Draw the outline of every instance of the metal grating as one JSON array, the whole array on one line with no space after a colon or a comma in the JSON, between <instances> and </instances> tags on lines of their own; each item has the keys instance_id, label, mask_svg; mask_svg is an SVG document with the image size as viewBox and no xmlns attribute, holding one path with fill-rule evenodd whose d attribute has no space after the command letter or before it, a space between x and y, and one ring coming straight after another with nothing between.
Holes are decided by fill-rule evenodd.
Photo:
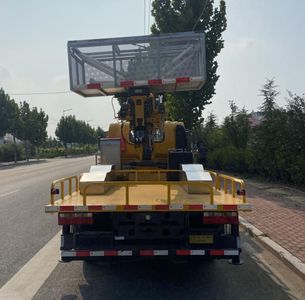
<instances>
[{"instance_id":1,"label":"metal grating","mask_svg":"<svg viewBox=\"0 0 305 300\"><path fill-rule=\"evenodd\" d=\"M204 33L185 32L187 33L162 34L164 35L102 39L75 41L68 41L68 48L70 86L71 90L87 97L92 96L111 95L123 92L130 86L150 86L153 92L167 92L197 90L201 88L204 83L206 78L205 69L205 38Z\"/></svg>"}]
</instances>

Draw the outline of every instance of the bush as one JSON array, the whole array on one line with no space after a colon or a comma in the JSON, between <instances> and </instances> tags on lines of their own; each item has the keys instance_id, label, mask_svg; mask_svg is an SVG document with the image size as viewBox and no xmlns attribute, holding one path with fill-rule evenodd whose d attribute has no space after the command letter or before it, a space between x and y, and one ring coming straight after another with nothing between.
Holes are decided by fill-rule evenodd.
<instances>
[{"instance_id":1,"label":"bush","mask_svg":"<svg viewBox=\"0 0 305 300\"><path fill-rule=\"evenodd\" d=\"M12 144L3 144L5 145L0 145L0 162L7 162L14 161L14 145ZM24 160L25 158L24 148L23 145L19 144L16 145L17 153L17 160Z\"/></svg>"},{"instance_id":2,"label":"bush","mask_svg":"<svg viewBox=\"0 0 305 300\"><path fill-rule=\"evenodd\" d=\"M65 156L65 153L64 148L40 148L39 151L39 157L42 158L53 158L63 156Z\"/></svg>"},{"instance_id":3,"label":"bush","mask_svg":"<svg viewBox=\"0 0 305 300\"><path fill-rule=\"evenodd\" d=\"M208 163L208 167L212 169L231 171L235 171L246 172L247 170L247 166L245 160L245 150L243 149L239 149L231 145L228 146L220 148L218 148L209 153L208 153L207 157Z\"/></svg>"},{"instance_id":4,"label":"bush","mask_svg":"<svg viewBox=\"0 0 305 300\"><path fill-rule=\"evenodd\" d=\"M65 149L62 147L48 148L40 148L39 151L39 157L42 158L51 158L63 156L68 155L77 155L94 154L97 150L95 145L87 145L83 146L79 146L66 149L66 153L65 154Z\"/></svg>"}]
</instances>

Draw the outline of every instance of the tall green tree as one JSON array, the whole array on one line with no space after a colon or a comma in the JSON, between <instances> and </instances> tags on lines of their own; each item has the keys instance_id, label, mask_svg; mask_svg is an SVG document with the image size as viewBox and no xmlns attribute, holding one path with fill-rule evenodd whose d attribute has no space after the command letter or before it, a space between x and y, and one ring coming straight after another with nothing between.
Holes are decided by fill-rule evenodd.
<instances>
[{"instance_id":1,"label":"tall green tree","mask_svg":"<svg viewBox=\"0 0 305 300\"><path fill-rule=\"evenodd\" d=\"M255 153L255 169L262 174L276 179L279 175L280 166L284 163L283 159L279 159L279 154L283 151L279 151L285 143L285 138L283 134L283 130L286 123L286 116L285 111L281 108L277 107L276 103L279 93L274 79L266 79L266 80L263 86L260 90L260 95L263 99L263 103L260 109L263 114L263 120L260 125L253 130L252 148Z\"/></svg>"},{"instance_id":2,"label":"tall green tree","mask_svg":"<svg viewBox=\"0 0 305 300\"><path fill-rule=\"evenodd\" d=\"M12 101L13 115L12 122L11 120L10 125L9 132L13 135L14 151L14 162L16 163L19 158L18 155L16 139L19 135L21 133L22 127L20 120L20 110L18 104L14 101Z\"/></svg>"},{"instance_id":3,"label":"tall green tree","mask_svg":"<svg viewBox=\"0 0 305 300\"><path fill-rule=\"evenodd\" d=\"M105 131L99 126L98 126L95 131L95 137L96 139L105 137Z\"/></svg>"},{"instance_id":4,"label":"tall green tree","mask_svg":"<svg viewBox=\"0 0 305 300\"><path fill-rule=\"evenodd\" d=\"M9 132L11 128L14 121L15 115L15 106L16 104L14 100L10 98L10 97L1 87L0 92L0 136L2 136Z\"/></svg>"},{"instance_id":5,"label":"tall green tree","mask_svg":"<svg viewBox=\"0 0 305 300\"><path fill-rule=\"evenodd\" d=\"M239 110L237 106L234 101L229 101L231 112L229 116L225 117L223 127L224 135L227 143L231 144L238 149L245 149L249 140L250 128L249 116L245 108Z\"/></svg>"},{"instance_id":6,"label":"tall green tree","mask_svg":"<svg viewBox=\"0 0 305 300\"><path fill-rule=\"evenodd\" d=\"M206 36L206 67L207 79L206 83L201 90L192 92L181 92L168 95L167 100L167 105L172 119L183 121L186 127L190 129L203 122L202 113L205 105L210 103L212 98L215 93L215 85L219 78L217 74L218 64L216 59L221 50L224 46L224 41L221 34L225 31L227 25L226 14L226 5L224 0L220 0L219 6L214 5L214 0L154 0L152 3L152 14L156 22L152 25L151 30L153 34L192 31L205 32Z\"/></svg>"},{"instance_id":7,"label":"tall green tree","mask_svg":"<svg viewBox=\"0 0 305 300\"><path fill-rule=\"evenodd\" d=\"M19 114L20 122L20 127L19 136L23 141L25 146L25 150L26 160L29 160L29 143L32 133L33 135L32 129L33 123L31 117L31 112L29 104L25 101L22 101L19 106L20 110Z\"/></svg>"},{"instance_id":8,"label":"tall green tree","mask_svg":"<svg viewBox=\"0 0 305 300\"><path fill-rule=\"evenodd\" d=\"M83 121L77 120L74 116L68 115L70 116L65 116L61 117L56 129L55 133L58 138L64 145L65 149L65 153L67 154L67 144L70 144L72 146L73 143L84 144L96 144L96 133L93 127L92 127L87 123Z\"/></svg>"},{"instance_id":9,"label":"tall green tree","mask_svg":"<svg viewBox=\"0 0 305 300\"><path fill-rule=\"evenodd\" d=\"M48 116L46 114L42 109L39 110L35 107L33 107L30 114L31 114L32 123L33 125L32 130L32 134L30 137L30 143L35 146L37 159L38 157L38 147L40 146L46 141L47 137Z\"/></svg>"},{"instance_id":10,"label":"tall green tree","mask_svg":"<svg viewBox=\"0 0 305 300\"><path fill-rule=\"evenodd\" d=\"M279 96L279 91L277 90L277 86L274 78L269 79L267 78L264 84L260 90L260 96L263 97L263 103L260 109L266 115L272 113L276 108L276 101L278 94Z\"/></svg>"},{"instance_id":11,"label":"tall green tree","mask_svg":"<svg viewBox=\"0 0 305 300\"><path fill-rule=\"evenodd\" d=\"M36 155L38 155L37 147L43 144L47 137L47 133L48 117L42 109L38 111L37 107L30 107L29 103L25 101L20 103L19 110L19 119L20 125L17 131L18 137L24 141L26 153L26 159L29 160L29 146L31 145L35 146L36 150Z\"/></svg>"},{"instance_id":12,"label":"tall green tree","mask_svg":"<svg viewBox=\"0 0 305 300\"><path fill-rule=\"evenodd\" d=\"M2 136L7 133L11 133L13 135L14 145L14 160L16 163L18 159L17 154L16 137L18 136L18 132L20 132L20 127L19 112L19 108L16 102L12 99L11 99L9 95L5 93L5 92L1 87L0 92L0 136Z\"/></svg>"},{"instance_id":13,"label":"tall green tree","mask_svg":"<svg viewBox=\"0 0 305 300\"><path fill-rule=\"evenodd\" d=\"M68 116L62 116L58 124L56 129L55 134L62 143L63 143L66 151L67 148L67 143L71 143L76 141L77 137L77 127L76 123L77 123L75 116L70 115Z\"/></svg>"},{"instance_id":14,"label":"tall green tree","mask_svg":"<svg viewBox=\"0 0 305 300\"><path fill-rule=\"evenodd\" d=\"M286 168L289 175L288 179L291 181L301 185L305 185L305 120L305 94L301 95L302 96L289 92L288 93L288 104L286 108L287 114L287 120L285 128L285 132L286 138L285 148L282 148L285 153L286 161Z\"/></svg>"}]
</instances>

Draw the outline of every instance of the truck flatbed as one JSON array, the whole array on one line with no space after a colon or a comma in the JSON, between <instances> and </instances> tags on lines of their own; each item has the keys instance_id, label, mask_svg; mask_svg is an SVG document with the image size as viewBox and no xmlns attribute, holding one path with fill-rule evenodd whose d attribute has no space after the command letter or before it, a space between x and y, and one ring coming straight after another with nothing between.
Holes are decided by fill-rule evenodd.
<instances>
[{"instance_id":1,"label":"truck flatbed","mask_svg":"<svg viewBox=\"0 0 305 300\"><path fill-rule=\"evenodd\" d=\"M136 211L230 211L251 210L251 206L246 202L245 189L243 180L209 171L213 178L213 182L195 181L168 181L164 180L146 181L140 181L136 180L128 181L117 181L91 182L81 194L79 187L79 180L77 176L61 179L53 182L51 188L51 203L45 206L46 213L59 212L103 212ZM89 187L107 185L110 187L102 194L93 195L86 194ZM189 193L186 187L191 186L205 188L207 192L201 193ZM54 188L60 184L60 198L55 200L54 191L59 191ZM65 196L65 182L68 182L68 194ZM75 191L72 192L73 181L75 181L74 186Z\"/></svg>"}]
</instances>

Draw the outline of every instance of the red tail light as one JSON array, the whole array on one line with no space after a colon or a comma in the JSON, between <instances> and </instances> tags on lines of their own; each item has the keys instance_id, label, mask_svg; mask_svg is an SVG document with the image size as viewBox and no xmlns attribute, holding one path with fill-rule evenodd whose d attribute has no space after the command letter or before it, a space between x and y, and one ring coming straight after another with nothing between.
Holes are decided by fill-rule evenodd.
<instances>
[{"instance_id":1,"label":"red tail light","mask_svg":"<svg viewBox=\"0 0 305 300\"><path fill-rule=\"evenodd\" d=\"M134 81L130 80L124 80L120 81L120 86L123 87L130 87L134 86Z\"/></svg>"},{"instance_id":2,"label":"red tail light","mask_svg":"<svg viewBox=\"0 0 305 300\"><path fill-rule=\"evenodd\" d=\"M162 80L160 79L155 79L151 80L148 80L148 84L151 85L161 85L162 84Z\"/></svg>"},{"instance_id":3,"label":"red tail light","mask_svg":"<svg viewBox=\"0 0 305 300\"><path fill-rule=\"evenodd\" d=\"M187 83L191 81L191 78L189 77L179 77L181 78L176 78L176 83Z\"/></svg>"},{"instance_id":4,"label":"red tail light","mask_svg":"<svg viewBox=\"0 0 305 300\"><path fill-rule=\"evenodd\" d=\"M246 195L246 191L243 189L241 190L237 190L237 195L242 195L242 196Z\"/></svg>"},{"instance_id":5,"label":"red tail light","mask_svg":"<svg viewBox=\"0 0 305 300\"><path fill-rule=\"evenodd\" d=\"M206 224L238 224L238 213L236 212L204 212L203 215L203 223Z\"/></svg>"},{"instance_id":6,"label":"red tail light","mask_svg":"<svg viewBox=\"0 0 305 300\"><path fill-rule=\"evenodd\" d=\"M86 85L87 89L101 89L101 84L99 83L91 83Z\"/></svg>"},{"instance_id":7,"label":"red tail light","mask_svg":"<svg viewBox=\"0 0 305 300\"><path fill-rule=\"evenodd\" d=\"M58 216L58 224L61 225L89 225L93 224L93 217L92 213L59 213Z\"/></svg>"}]
</instances>

